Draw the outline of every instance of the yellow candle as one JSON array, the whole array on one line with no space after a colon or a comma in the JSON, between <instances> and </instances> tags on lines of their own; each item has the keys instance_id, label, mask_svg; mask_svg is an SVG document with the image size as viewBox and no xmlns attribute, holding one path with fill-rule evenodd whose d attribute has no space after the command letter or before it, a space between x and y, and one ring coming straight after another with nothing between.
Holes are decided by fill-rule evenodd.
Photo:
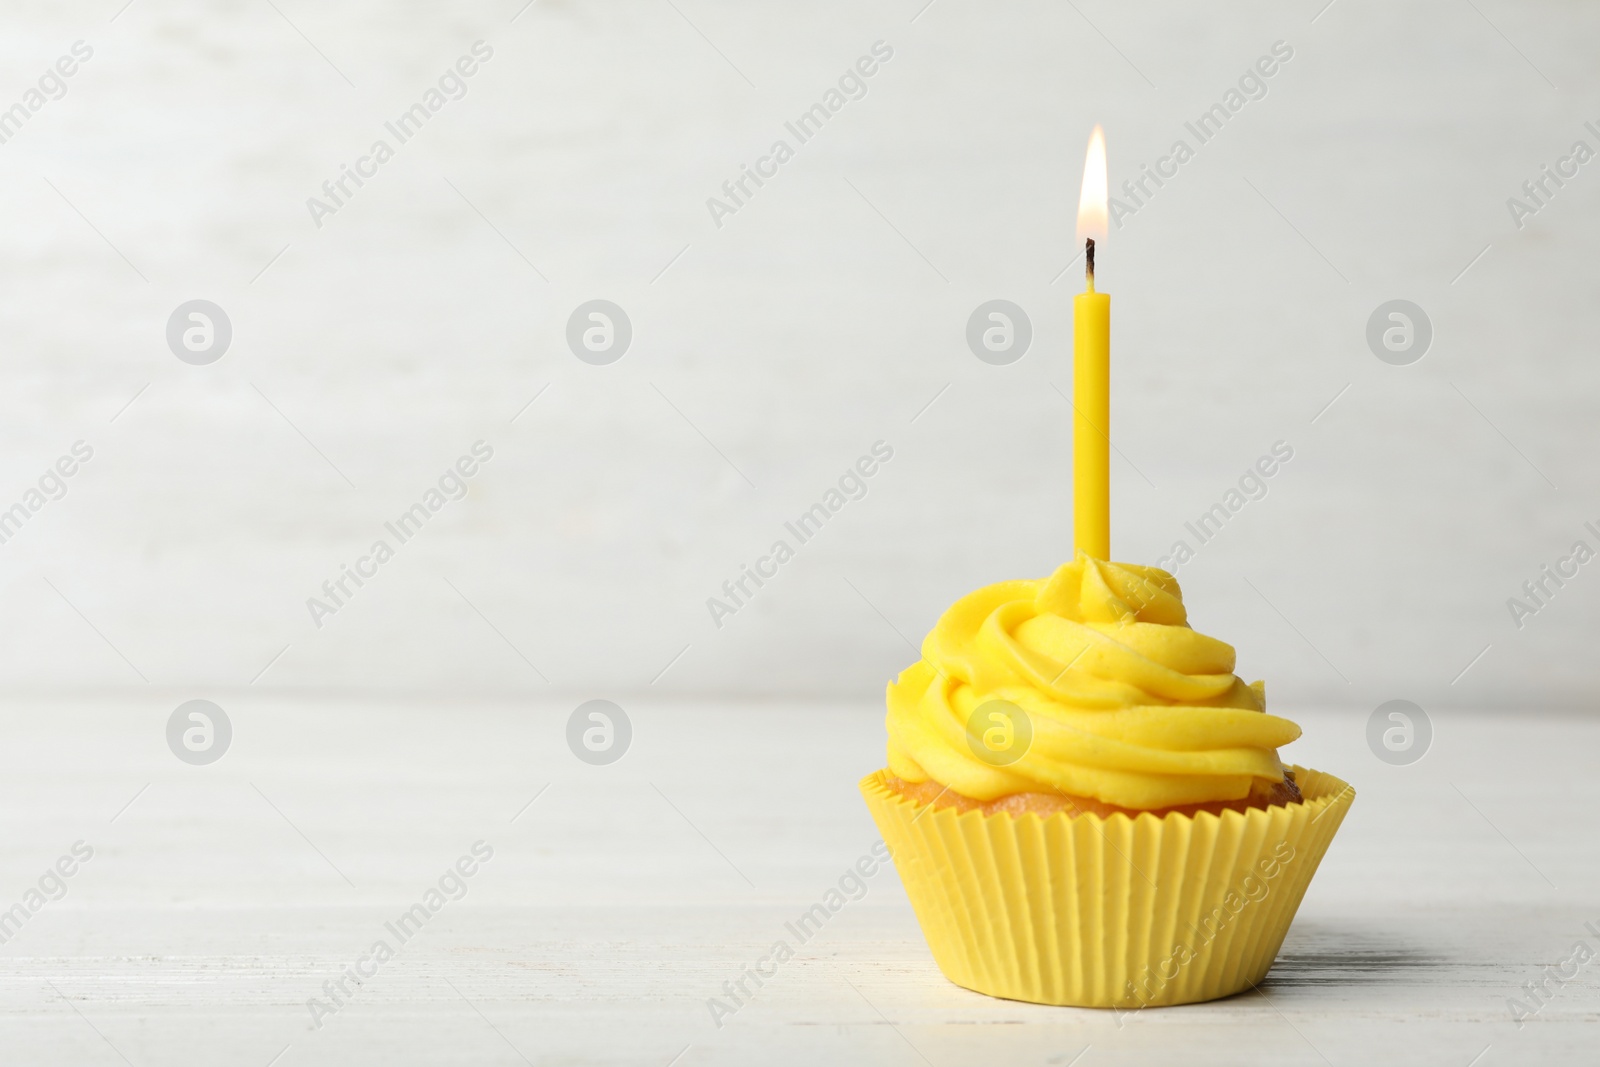
<instances>
[{"instance_id":1,"label":"yellow candle","mask_svg":"<svg viewBox=\"0 0 1600 1067\"><path fill-rule=\"evenodd\" d=\"M1097 560L1110 559L1109 464L1109 358L1110 296L1093 290L1092 276L1087 291L1074 297L1074 533L1076 549Z\"/></svg>"},{"instance_id":2,"label":"yellow candle","mask_svg":"<svg viewBox=\"0 0 1600 1067\"><path fill-rule=\"evenodd\" d=\"M1074 298L1073 400L1074 498L1074 536L1076 550L1099 560L1110 560L1109 437L1110 430L1109 373L1110 295L1096 292L1094 278L1095 238L1104 238L1107 227L1107 172L1103 129L1096 124L1089 143L1078 217L1078 235L1086 244L1086 291Z\"/></svg>"}]
</instances>

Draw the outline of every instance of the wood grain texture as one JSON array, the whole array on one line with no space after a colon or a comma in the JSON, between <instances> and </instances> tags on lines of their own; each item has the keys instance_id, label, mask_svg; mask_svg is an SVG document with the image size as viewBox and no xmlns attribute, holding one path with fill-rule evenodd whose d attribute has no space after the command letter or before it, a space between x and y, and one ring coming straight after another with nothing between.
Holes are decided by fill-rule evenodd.
<instances>
[{"instance_id":1,"label":"wood grain texture","mask_svg":"<svg viewBox=\"0 0 1600 1067\"><path fill-rule=\"evenodd\" d=\"M1600 743L1600 725L1569 718L1528 725L1509 716L1436 715L1434 749L1413 767L1388 767L1366 751L1362 716L1297 712L1307 734L1287 754L1349 777L1359 795L1260 994L1127 1016L997 1001L951 986L934 967L891 868L801 944L784 926L820 900L876 839L854 781L881 761L881 715L865 705L629 703L635 743L619 763L589 768L564 747L567 705L434 705L267 698L232 702L233 748L214 766L188 767L166 750L162 729L175 700L137 701L5 704L0 857L6 908L78 839L96 852L0 950L0 1014L7 1063L261 1065L403 1063L672 1064L827 1063L896 1064L1208 1064L1529 1064L1587 1055L1600 1017L1600 980L1586 967L1519 1030L1505 1002L1564 956L1600 917L1600 862L1588 841L1600 789L1573 761ZM478 839L495 855L336 1012L315 1029L306 1002L354 962ZM719 1028L706 1004L783 937L796 952Z\"/></svg>"}]
</instances>

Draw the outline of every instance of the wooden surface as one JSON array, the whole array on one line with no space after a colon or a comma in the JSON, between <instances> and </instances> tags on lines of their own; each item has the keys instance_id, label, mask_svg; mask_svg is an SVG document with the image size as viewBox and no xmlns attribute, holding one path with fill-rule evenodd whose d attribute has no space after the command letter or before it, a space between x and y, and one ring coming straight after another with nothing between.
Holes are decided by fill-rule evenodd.
<instances>
[{"instance_id":1,"label":"wooden surface","mask_svg":"<svg viewBox=\"0 0 1600 1067\"><path fill-rule=\"evenodd\" d=\"M1600 948L1600 869L1591 840L1599 788L1584 766L1600 740L1600 723L1436 714L1433 749L1413 767L1387 767L1366 750L1361 714L1297 713L1307 732L1286 754L1350 778L1359 794L1260 995L1128 1016L1000 1002L952 986L935 970L893 870L880 873L734 1015L715 1027L706 1001L761 955L876 839L854 781L881 761L881 714L867 704L700 706L628 700L635 741L621 762L590 768L565 748L567 706L408 704L280 698L225 699L236 732L229 753L212 767L185 766L167 750L162 729L177 699L4 705L2 909L80 839L95 853L0 950L1 1059L8 1063L258 1065L437 1063L698 1065L767 1063L960 1064L1213 1064L1495 1064L1577 1061L1591 1053L1600 1012L1596 964L1557 989L1535 1019L1518 1029L1505 1002L1582 939ZM478 839L495 855L340 1010L314 1029L306 1002L350 965Z\"/></svg>"}]
</instances>

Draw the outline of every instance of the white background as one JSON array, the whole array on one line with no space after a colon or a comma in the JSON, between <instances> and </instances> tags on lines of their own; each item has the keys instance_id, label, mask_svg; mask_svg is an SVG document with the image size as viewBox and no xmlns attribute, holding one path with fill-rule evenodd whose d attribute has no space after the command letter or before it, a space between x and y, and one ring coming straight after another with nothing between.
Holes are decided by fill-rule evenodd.
<instances>
[{"instance_id":1,"label":"white background","mask_svg":"<svg viewBox=\"0 0 1600 1067\"><path fill-rule=\"evenodd\" d=\"M1505 201L1600 122L1599 12L1578 5L1350 0L1219 6L923 0L788 5L669 0L607 3L9 2L0 16L0 114L80 39L95 55L0 151L0 512L80 439L95 456L0 552L0 915L78 840L95 856L1 944L0 1019L17 1062L172 1064L508 1063L1033 1065L1431 1063L1456 1067L1583 1060L1600 999L1593 963L1518 1030L1508 1006L1596 924L1595 778L1565 765L1596 751L1600 563L1590 563L1519 631L1505 602L1600 519L1593 445L1600 161L1590 163L1520 230ZM875 833L854 783L882 764L882 690L949 602L985 581L1045 574L1070 555L1072 222L1089 129L1107 128L1113 189L1158 157L1279 40L1294 56L1103 248L1101 282L1113 296L1114 555L1152 564L1278 440L1295 456L1181 573L1194 625L1239 647L1239 669L1306 730L1284 757L1350 780L1358 797L1260 991L1137 1017L992 1000L945 981L888 869L722 1029L706 1006L871 848ZM753 601L716 629L705 604L881 438L895 457ZM471 887L320 1029L307 1006L478 839L497 850ZM305 604L481 438L495 458L320 630ZM305 204L480 39L494 56L339 212L316 227ZM894 58L720 229L705 205L880 40ZM632 718L633 746L605 767L581 762L564 739L577 704L615 698ZM1391 367L1367 348L1367 318L1393 298L1423 306L1436 336L1419 363ZM627 309L633 346L610 367L581 363L564 341L572 310L595 298ZM1024 307L1035 338L1018 363L991 367L966 347L967 318L992 298ZM224 307L234 339L219 362L192 367L167 348L168 317L193 298ZM168 716L191 698L225 707L233 743L202 767L167 746ZM1369 714L1391 698L1419 702L1433 722L1406 765L1369 743Z\"/></svg>"},{"instance_id":2,"label":"white background","mask_svg":"<svg viewBox=\"0 0 1600 1067\"><path fill-rule=\"evenodd\" d=\"M1114 555L1151 564L1278 439L1295 458L1180 574L1196 627L1232 642L1278 711L1316 702L1366 711L1387 698L1539 711L1587 701L1600 675L1592 650L1600 583L1587 569L1519 632L1505 601L1600 518L1592 456L1600 162L1590 164L1520 231L1505 201L1599 120L1592 11L1499 3L1146 9L1025 3L737 5L706 2L390 4L107 2L9 5L0 39L0 105L8 106L80 38L95 56L0 152L4 255L0 263L0 506L10 505L78 438L95 459L0 552L0 686L19 694L135 688L220 699L245 688L459 697L680 695L876 697L946 604L982 582L1048 573L1070 549L1070 316L1073 215L1089 127L1107 128L1113 189L1154 159L1279 39L1294 57L1103 249L1101 275L1114 307ZM319 630L305 602L480 437L496 454L469 489ZM704 602L880 438L896 457L758 597L718 630ZM305 203L480 38L495 56L338 214L315 226ZM895 56L736 216L714 226L705 203L881 39ZM1434 321L1433 347L1418 364L1385 366L1366 348L1366 318L1390 298L1416 300ZM626 308L635 338L618 364L586 366L563 341L568 314L596 296ZM1020 363L989 367L965 346L967 316L992 297L1026 308L1035 339ZM166 348L166 318L193 297L220 303L235 333L221 362L190 367Z\"/></svg>"}]
</instances>

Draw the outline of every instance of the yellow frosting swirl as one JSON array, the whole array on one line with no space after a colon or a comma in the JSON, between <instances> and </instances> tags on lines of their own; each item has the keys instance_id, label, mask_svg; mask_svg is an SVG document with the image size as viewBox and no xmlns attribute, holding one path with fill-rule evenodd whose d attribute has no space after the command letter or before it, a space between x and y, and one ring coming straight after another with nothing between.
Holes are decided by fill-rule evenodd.
<instances>
[{"instance_id":1,"label":"yellow frosting swirl","mask_svg":"<svg viewBox=\"0 0 1600 1067\"><path fill-rule=\"evenodd\" d=\"M934 780L967 797L985 801L1021 792L1063 793L1139 810L1245 798L1256 783L1280 782L1284 772L1275 750L1300 736L1297 724L1265 713L1263 684L1247 685L1234 674L1234 647L1190 629L1176 578L1157 568L1097 561L1081 555L1046 579L1000 582L966 595L948 609L922 644L923 658L887 687L888 764L894 775L911 782ZM990 713L972 714L993 700L1022 709L1032 739L1010 763L990 758L981 738Z\"/></svg>"}]
</instances>

